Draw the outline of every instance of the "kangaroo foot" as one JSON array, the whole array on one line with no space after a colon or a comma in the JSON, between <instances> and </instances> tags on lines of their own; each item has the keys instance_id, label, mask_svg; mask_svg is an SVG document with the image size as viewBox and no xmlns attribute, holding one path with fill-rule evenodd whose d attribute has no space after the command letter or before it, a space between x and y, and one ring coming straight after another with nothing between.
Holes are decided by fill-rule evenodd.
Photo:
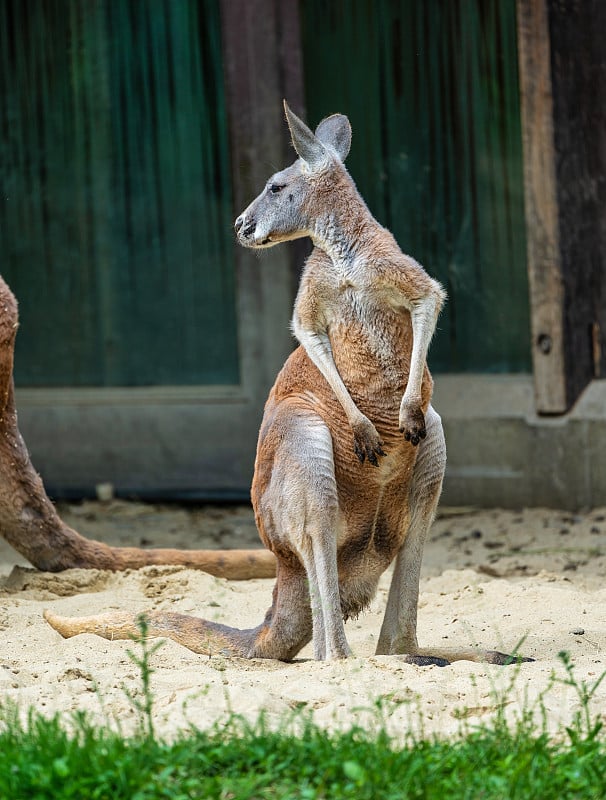
<instances>
[{"instance_id":1,"label":"kangaroo foot","mask_svg":"<svg viewBox=\"0 0 606 800\"><path fill-rule=\"evenodd\" d=\"M209 656L220 655L247 657L260 629L240 630L216 623L175 613L152 611L141 615L128 612L112 612L86 617L63 617L45 609L44 618L63 638L69 638L84 633L90 633L109 640L132 639L140 635L140 620L143 616L146 622L148 635L153 638L161 637L170 638L193 652Z\"/></svg>"},{"instance_id":2,"label":"kangaroo foot","mask_svg":"<svg viewBox=\"0 0 606 800\"><path fill-rule=\"evenodd\" d=\"M506 666L513 664L534 662L535 659L517 654L508 654L493 650L484 650L477 648L440 647L430 648L417 648L414 653L407 653L400 651L400 655L404 656L407 663L415 664L419 666L427 666L431 665L446 666L455 661L468 661ZM376 654L391 654L384 651ZM393 655L397 653L392 651Z\"/></svg>"}]
</instances>

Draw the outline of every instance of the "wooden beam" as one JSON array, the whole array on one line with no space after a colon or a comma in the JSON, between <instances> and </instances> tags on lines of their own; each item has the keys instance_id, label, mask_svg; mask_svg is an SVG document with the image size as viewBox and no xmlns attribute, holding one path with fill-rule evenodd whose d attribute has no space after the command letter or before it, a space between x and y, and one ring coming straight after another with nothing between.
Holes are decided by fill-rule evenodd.
<instances>
[{"instance_id":1,"label":"wooden beam","mask_svg":"<svg viewBox=\"0 0 606 800\"><path fill-rule=\"evenodd\" d=\"M278 0L221 0L221 12L224 62L234 190L234 208L239 212L258 194L272 169L278 169L295 159L295 152L289 147L282 106L282 99L286 97L291 105L303 115L303 73L299 26L298 3Z\"/></svg>"},{"instance_id":2,"label":"wooden beam","mask_svg":"<svg viewBox=\"0 0 606 800\"><path fill-rule=\"evenodd\" d=\"M560 235L555 160L550 44L547 0L518 0L518 41L524 160L525 209L527 228L527 257L530 293L532 349L536 408L539 413L554 414L565 412L568 408L564 348L564 293L560 252Z\"/></svg>"}]
</instances>

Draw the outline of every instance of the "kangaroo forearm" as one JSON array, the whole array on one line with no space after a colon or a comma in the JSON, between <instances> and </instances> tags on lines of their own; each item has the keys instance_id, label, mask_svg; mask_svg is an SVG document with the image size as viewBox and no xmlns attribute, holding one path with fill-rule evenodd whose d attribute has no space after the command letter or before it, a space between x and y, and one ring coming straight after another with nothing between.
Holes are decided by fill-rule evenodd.
<instances>
[{"instance_id":1,"label":"kangaroo forearm","mask_svg":"<svg viewBox=\"0 0 606 800\"><path fill-rule=\"evenodd\" d=\"M410 364L409 376L402 403L420 403L422 382L429 347L435 328L439 307L437 299L431 296L415 304L410 311L413 331L413 343Z\"/></svg>"},{"instance_id":2,"label":"kangaroo forearm","mask_svg":"<svg viewBox=\"0 0 606 800\"><path fill-rule=\"evenodd\" d=\"M295 324L294 330L297 337L311 360L321 373L333 391L343 409L349 423L353 427L363 416L355 404L337 369L328 335L315 332L305 331Z\"/></svg>"}]
</instances>

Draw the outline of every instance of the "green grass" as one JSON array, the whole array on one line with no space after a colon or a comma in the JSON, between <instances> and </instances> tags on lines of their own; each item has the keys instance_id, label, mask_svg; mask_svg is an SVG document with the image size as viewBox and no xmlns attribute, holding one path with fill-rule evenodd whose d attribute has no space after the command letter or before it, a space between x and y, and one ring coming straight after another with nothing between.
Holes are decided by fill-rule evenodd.
<instances>
[{"instance_id":1,"label":"green grass","mask_svg":"<svg viewBox=\"0 0 606 800\"><path fill-rule=\"evenodd\" d=\"M0 797L12 800L43 798L104 798L138 800L145 798L247 798L357 798L441 798L603 798L606 785L606 750L603 740L596 734L570 736L559 744L521 724L514 732L500 724L470 733L453 742L433 740L418 741L397 749L385 734L370 736L360 729L330 734L309 723L297 734L267 730L262 721L248 730L234 723L224 731L189 731L172 743L137 737L128 739L106 728L95 728L81 717L69 733L57 717L47 720L32 714L26 724L19 724L14 714L0 738Z\"/></svg>"},{"instance_id":2,"label":"green grass","mask_svg":"<svg viewBox=\"0 0 606 800\"><path fill-rule=\"evenodd\" d=\"M0 708L0 800L126 799L131 800L210 798L229 800L316 798L371 800L390 798L483 799L604 798L606 789L606 745L599 720L592 715L592 699L604 675L590 685L576 680L570 660L562 653L566 677L557 679L575 690L580 708L571 725L554 738L546 735L544 705L523 712L512 727L501 709L489 725L474 729L462 726L460 735L452 740L405 735L406 746L396 746L380 726L373 734L357 726L334 734L321 729L299 712L276 731L261 717L253 726L234 715L225 727L202 731L191 727L170 743L159 738L152 725L153 705L150 658L156 646L149 645L145 623L141 621L141 656L131 655L141 674L143 700L130 698L139 721L137 733L127 738L109 724L95 727L85 715L46 719L32 710L24 722L14 706ZM498 696L497 708L505 708L504 696ZM377 705L377 720L386 708Z\"/></svg>"}]
</instances>

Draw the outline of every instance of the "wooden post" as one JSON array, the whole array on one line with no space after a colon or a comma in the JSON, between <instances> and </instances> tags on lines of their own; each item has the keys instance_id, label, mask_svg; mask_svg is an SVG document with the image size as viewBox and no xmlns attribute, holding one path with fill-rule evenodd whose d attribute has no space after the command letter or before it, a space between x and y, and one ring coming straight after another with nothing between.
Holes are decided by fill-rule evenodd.
<instances>
[{"instance_id":1,"label":"wooden post","mask_svg":"<svg viewBox=\"0 0 606 800\"><path fill-rule=\"evenodd\" d=\"M273 169L283 168L288 160L295 160L296 154L287 144L288 140L281 101L285 98L303 115L302 60L297 3L277 0L221 0L221 14L226 99L228 111L234 190L234 210L239 212L259 193L272 168L272 159L279 159Z\"/></svg>"},{"instance_id":2,"label":"wooden post","mask_svg":"<svg viewBox=\"0 0 606 800\"><path fill-rule=\"evenodd\" d=\"M542 413L563 413L568 407L566 389L563 325L563 292L556 179L550 44L546 0L518 0L518 37L524 162L525 206L527 229L527 256L531 309L532 356L535 385L535 398L537 410Z\"/></svg>"},{"instance_id":3,"label":"wooden post","mask_svg":"<svg viewBox=\"0 0 606 800\"><path fill-rule=\"evenodd\" d=\"M606 234L606 50L602 45L606 30L606 4L599 0L589 0L582 4L569 0L518 0L519 54L530 297L536 408L540 414L560 414L567 411L591 379L606 375Z\"/></svg>"},{"instance_id":4,"label":"wooden post","mask_svg":"<svg viewBox=\"0 0 606 800\"><path fill-rule=\"evenodd\" d=\"M606 3L602 0L548 0L549 26L552 54L552 83L554 90L554 130L562 268L565 290L565 344L569 399L572 403L590 379L606 376L606 49Z\"/></svg>"}]
</instances>

